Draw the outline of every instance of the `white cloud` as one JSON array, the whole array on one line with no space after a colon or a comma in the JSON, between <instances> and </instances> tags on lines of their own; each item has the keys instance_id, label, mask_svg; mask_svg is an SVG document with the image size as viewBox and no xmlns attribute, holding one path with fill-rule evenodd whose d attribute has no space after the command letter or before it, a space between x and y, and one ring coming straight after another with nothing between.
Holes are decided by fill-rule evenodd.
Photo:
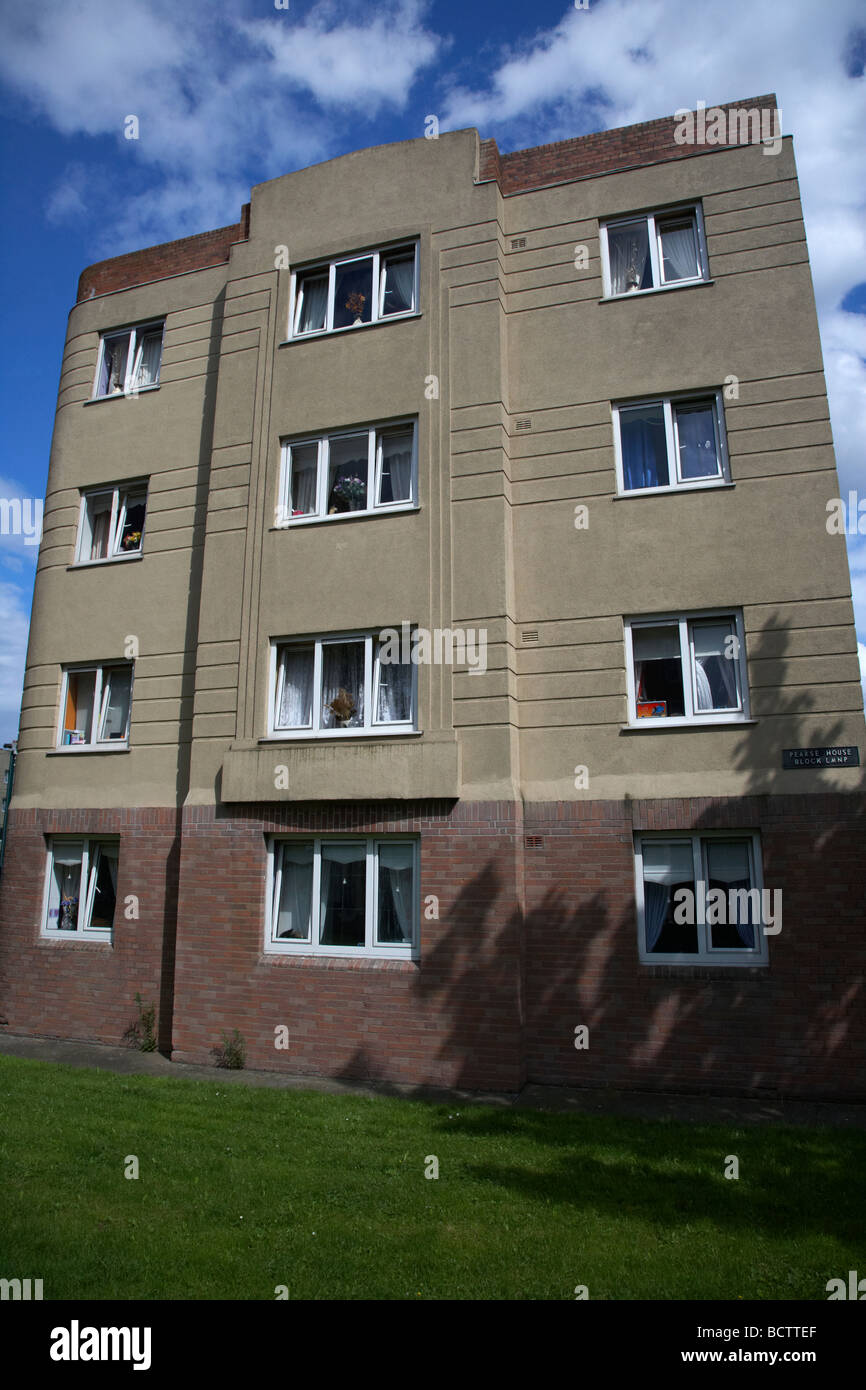
<instances>
[{"instance_id":1,"label":"white cloud","mask_svg":"<svg viewBox=\"0 0 866 1390\"><path fill-rule=\"evenodd\" d=\"M434 60L444 41L425 28L426 0L389 0L373 9L359 0L320 0L299 17L291 10L260 19L243 19L236 6L177 5L174 0L149 0L107 8L101 0L72 0L68 4L25 7L4 15L4 44L0 54L0 76L18 94L24 109L44 116L61 134L111 138L128 171L118 174L116 157L109 170L98 146L95 165L86 172L69 168L48 200L47 213L52 219L115 208L101 248L105 255L234 221L248 196L252 169L262 180L339 153L346 121L371 121L382 108L404 109L417 75ZM138 139L125 139L125 119L132 114L138 118Z\"/></svg>"},{"instance_id":2,"label":"white cloud","mask_svg":"<svg viewBox=\"0 0 866 1390\"><path fill-rule=\"evenodd\" d=\"M820 8L820 23L812 0L730 0L724 5L683 6L682 0L604 0L585 11L570 10L558 24L504 55L482 86L452 88L442 120L443 129L475 124L507 150L569 137L588 130L620 126L662 117L703 100L710 106L775 91L781 108L783 131L793 135L816 297L842 496L851 488L866 496L863 441L866 436L866 315L847 313L839 307L847 292L866 278L866 232L863 215L866 198L866 78L846 75L845 59L852 33L863 25L862 0L837 0ZM866 631L866 576L854 576L854 592L861 629Z\"/></svg>"},{"instance_id":3,"label":"white cloud","mask_svg":"<svg viewBox=\"0 0 866 1390\"><path fill-rule=\"evenodd\" d=\"M28 634L31 593L14 584L0 580L0 629L3 633L3 641L0 645L0 745L17 737Z\"/></svg>"}]
</instances>

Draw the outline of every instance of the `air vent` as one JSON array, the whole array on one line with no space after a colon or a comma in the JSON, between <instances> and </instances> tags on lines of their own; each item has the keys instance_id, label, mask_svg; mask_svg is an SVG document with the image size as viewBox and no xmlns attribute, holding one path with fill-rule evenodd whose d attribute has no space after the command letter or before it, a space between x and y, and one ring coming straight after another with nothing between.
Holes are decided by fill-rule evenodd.
<instances>
[{"instance_id":1,"label":"air vent","mask_svg":"<svg viewBox=\"0 0 866 1390\"><path fill-rule=\"evenodd\" d=\"M511 250L517 250L525 248L526 244L526 237L519 237L511 240Z\"/></svg>"},{"instance_id":2,"label":"air vent","mask_svg":"<svg viewBox=\"0 0 866 1390\"><path fill-rule=\"evenodd\" d=\"M523 643L537 643L539 639L539 635L538 630L525 630L522 634L522 639Z\"/></svg>"},{"instance_id":3,"label":"air vent","mask_svg":"<svg viewBox=\"0 0 866 1390\"><path fill-rule=\"evenodd\" d=\"M524 840L525 848L531 850L542 850L544 845L543 837L539 835L526 835Z\"/></svg>"},{"instance_id":4,"label":"air vent","mask_svg":"<svg viewBox=\"0 0 866 1390\"><path fill-rule=\"evenodd\" d=\"M520 418L515 421L515 427L516 431L526 431L531 430L532 426L531 418Z\"/></svg>"}]
</instances>

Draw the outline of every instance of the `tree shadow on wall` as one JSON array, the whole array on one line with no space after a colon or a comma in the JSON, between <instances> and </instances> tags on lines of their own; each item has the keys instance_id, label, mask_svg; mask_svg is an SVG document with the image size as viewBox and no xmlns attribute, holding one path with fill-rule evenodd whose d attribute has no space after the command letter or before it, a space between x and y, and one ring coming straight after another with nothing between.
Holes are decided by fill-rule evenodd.
<instances>
[{"instance_id":1,"label":"tree shadow on wall","mask_svg":"<svg viewBox=\"0 0 866 1390\"><path fill-rule=\"evenodd\" d=\"M746 782L743 794L698 806L686 831L761 829L764 886L782 889L782 933L770 937L768 968L640 966L633 872L632 829L653 829L653 802L632 801L632 822L618 827L626 908L616 907L605 890L577 884L569 895L555 884L523 915L515 909L503 920L500 898L513 892L493 860L481 865L444 910L432 949L425 949L415 988L420 1009L431 1019L428 1074L432 1083L464 1089L513 1090L513 1085L495 1078L518 1074L512 1056L522 1037L526 1042L527 1080L576 1087L762 1095L819 1093L832 1098L836 1072L866 1075L866 877L863 866L866 796L839 791L846 775L833 770L782 771L782 739L806 746L836 746L844 738L843 713L857 710L860 688L853 655L851 701L845 710L821 712L808 688L799 688L791 627L773 621L749 641L749 666L754 723L738 733L729 764ZM381 1082L381 1068L362 1046L339 1075ZM525 1024L516 985L520 936L526 955ZM698 1056L698 1073L683 1066L684 1036ZM575 1049L574 1028L589 1027L589 1049ZM582 853L579 823L575 823L575 856ZM862 787L862 774L852 768L851 784Z\"/></svg>"}]
</instances>

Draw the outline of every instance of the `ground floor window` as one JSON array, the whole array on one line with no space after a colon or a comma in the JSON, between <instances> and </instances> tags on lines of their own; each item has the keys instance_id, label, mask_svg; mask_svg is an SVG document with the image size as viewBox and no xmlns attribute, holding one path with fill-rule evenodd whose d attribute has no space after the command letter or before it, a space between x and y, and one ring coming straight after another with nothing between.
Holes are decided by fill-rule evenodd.
<instances>
[{"instance_id":1,"label":"ground floor window","mask_svg":"<svg viewBox=\"0 0 866 1390\"><path fill-rule=\"evenodd\" d=\"M43 931L45 935L75 934L82 939L111 940L116 904L118 857L119 844L108 840L54 838L49 842L43 923Z\"/></svg>"},{"instance_id":2,"label":"ground floor window","mask_svg":"<svg viewBox=\"0 0 866 1390\"><path fill-rule=\"evenodd\" d=\"M411 956L418 941L418 841L414 839L384 839L373 837L275 839L269 844L267 950L306 954L341 954L401 957Z\"/></svg>"},{"instance_id":3,"label":"ground floor window","mask_svg":"<svg viewBox=\"0 0 866 1390\"><path fill-rule=\"evenodd\" d=\"M635 849L640 958L647 963L765 964L767 960L767 934L776 934L780 926L781 889L770 893L763 888L758 835L729 832L700 835L669 833L637 835Z\"/></svg>"}]
</instances>

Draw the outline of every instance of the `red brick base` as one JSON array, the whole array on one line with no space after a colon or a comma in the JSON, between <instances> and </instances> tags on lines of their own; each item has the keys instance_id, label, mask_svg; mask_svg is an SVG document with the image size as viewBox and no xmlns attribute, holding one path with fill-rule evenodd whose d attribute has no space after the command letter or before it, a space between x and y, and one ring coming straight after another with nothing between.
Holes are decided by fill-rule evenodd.
<instances>
[{"instance_id":1,"label":"red brick base","mask_svg":"<svg viewBox=\"0 0 866 1390\"><path fill-rule=\"evenodd\" d=\"M208 1063L223 1030L243 1033L249 1067L381 1081L515 1091L527 1081L564 1085L849 1098L865 1096L866 892L862 867L866 802L862 797L813 795L713 800L565 803L521 808L510 803L189 808L179 837L174 811L12 812L0 903L0 1011L9 1031L117 1042L134 1015L133 993L161 1001L161 1042L177 1059ZM438 898L438 919L422 917L420 962L276 957L263 952L266 835L281 832L413 832L421 837L421 894ZM765 885L784 890L783 930L769 941L769 966L764 969L651 967L638 961L632 833L637 829L728 829L760 831ZM141 900L139 921L127 921L118 907L113 947L39 938L46 834L120 833L118 901L133 893ZM173 956L177 860L180 864L176 973ZM589 1027L588 1049L573 1046L577 1026ZM276 1029L288 1028L289 1049L275 1048Z\"/></svg>"}]
</instances>

